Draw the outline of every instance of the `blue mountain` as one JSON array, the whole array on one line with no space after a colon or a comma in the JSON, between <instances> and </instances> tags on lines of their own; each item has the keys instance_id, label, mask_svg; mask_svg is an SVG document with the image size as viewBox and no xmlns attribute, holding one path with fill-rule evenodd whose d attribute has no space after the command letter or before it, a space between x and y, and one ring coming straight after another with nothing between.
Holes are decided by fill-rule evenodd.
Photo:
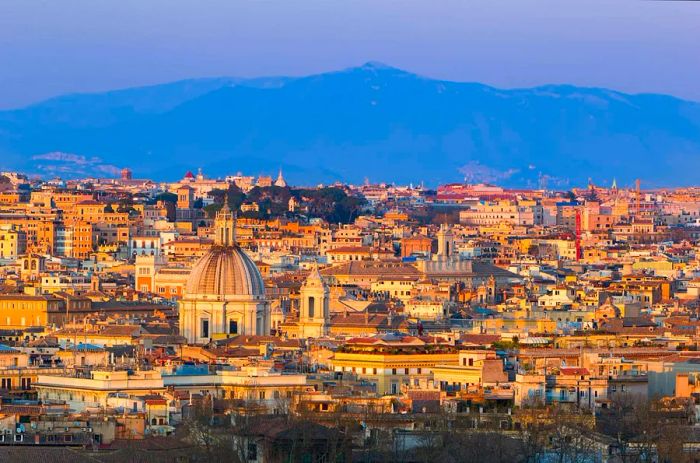
<instances>
[{"instance_id":1,"label":"blue mountain","mask_svg":"<svg viewBox=\"0 0 700 463\"><path fill-rule=\"evenodd\" d=\"M273 173L281 166L292 183L305 184L338 181L380 181L442 183L462 180L495 182L516 186L535 186L546 180L550 187L566 188L587 183L589 178L602 183L617 178L619 185L629 185L638 177L647 185L678 185L698 183L695 173L700 169L700 104L654 93L632 95L605 89L558 85L506 90L483 85L430 79L375 62L355 68L299 78L280 77L248 79L226 78L197 79L103 93L62 96L16 110L0 112L0 169L17 169L44 175L114 175L120 167L130 166L136 175L170 180L200 166L210 176L236 172Z\"/></svg>"}]
</instances>

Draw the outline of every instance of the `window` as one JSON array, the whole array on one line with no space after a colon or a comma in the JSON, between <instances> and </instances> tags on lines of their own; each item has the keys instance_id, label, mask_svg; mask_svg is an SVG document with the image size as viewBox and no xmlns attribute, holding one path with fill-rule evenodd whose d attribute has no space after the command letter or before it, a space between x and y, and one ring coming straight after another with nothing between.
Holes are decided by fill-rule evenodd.
<instances>
[{"instance_id":1,"label":"window","mask_svg":"<svg viewBox=\"0 0 700 463\"><path fill-rule=\"evenodd\" d=\"M199 337L203 337L205 338L209 337L209 320L207 319L202 319L201 322L201 336Z\"/></svg>"},{"instance_id":2,"label":"window","mask_svg":"<svg viewBox=\"0 0 700 463\"><path fill-rule=\"evenodd\" d=\"M235 320L230 320L229 323L229 333L232 334L237 334L238 330L237 327L237 321Z\"/></svg>"},{"instance_id":3,"label":"window","mask_svg":"<svg viewBox=\"0 0 700 463\"><path fill-rule=\"evenodd\" d=\"M315 307L315 298L313 297L309 297L308 300L308 315L309 319L314 317Z\"/></svg>"}]
</instances>

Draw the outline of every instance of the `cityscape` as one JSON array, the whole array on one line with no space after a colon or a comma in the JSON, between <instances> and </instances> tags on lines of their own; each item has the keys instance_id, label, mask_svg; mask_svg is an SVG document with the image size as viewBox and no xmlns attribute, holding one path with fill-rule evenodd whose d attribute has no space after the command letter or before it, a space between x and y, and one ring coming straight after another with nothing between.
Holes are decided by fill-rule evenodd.
<instances>
[{"instance_id":1,"label":"cityscape","mask_svg":"<svg viewBox=\"0 0 700 463\"><path fill-rule=\"evenodd\" d=\"M695 44L700 43L700 2L549 0L434 2L377 0L221 1L150 0L42 2L0 1L0 462L198 463L700 463L700 68Z\"/></svg>"},{"instance_id":2,"label":"cityscape","mask_svg":"<svg viewBox=\"0 0 700 463\"><path fill-rule=\"evenodd\" d=\"M435 188L375 184L298 187L288 184L283 174L250 176L239 173L218 179L187 171L179 181L163 183L137 178L125 167L118 178L41 181L11 171L0 175L1 340L2 416L0 442L21 446L83 447L99 455L101 451L128 458L123 442L137 441L141 458L228 458L232 461L333 461L417 461L443 453L464 461L618 461L680 461L694 457L700 387L698 238L700 234L700 188L650 189L594 185L565 191L510 189L488 184L452 183Z\"/></svg>"}]
</instances>

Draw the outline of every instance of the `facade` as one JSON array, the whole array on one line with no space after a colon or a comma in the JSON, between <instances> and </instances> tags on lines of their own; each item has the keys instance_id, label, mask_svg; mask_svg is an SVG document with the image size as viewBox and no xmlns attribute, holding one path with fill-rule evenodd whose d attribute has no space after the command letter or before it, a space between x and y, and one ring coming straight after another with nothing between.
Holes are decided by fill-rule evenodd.
<instances>
[{"instance_id":1,"label":"facade","mask_svg":"<svg viewBox=\"0 0 700 463\"><path fill-rule=\"evenodd\" d=\"M146 371L111 370L92 370L88 377L74 376L76 377L65 376L39 375L34 387L37 391L39 399L45 403L66 402L73 410L82 411L89 408L104 408L108 406L109 398L119 393L125 393L133 395L144 395L164 392L163 380L159 372L150 370Z\"/></svg>"},{"instance_id":2,"label":"facade","mask_svg":"<svg viewBox=\"0 0 700 463\"><path fill-rule=\"evenodd\" d=\"M505 222L515 225L537 225L542 223L543 217L543 213L542 206L534 204L519 204L513 201L499 201L497 202L482 202L478 204L472 209L460 211L460 223L472 226L487 226L494 225Z\"/></svg>"},{"instance_id":3,"label":"facade","mask_svg":"<svg viewBox=\"0 0 700 463\"><path fill-rule=\"evenodd\" d=\"M5 329L12 328L44 327L54 323L58 318L62 318L61 308L65 306L61 300L57 298L49 296L35 296L15 294L16 295L0 295L0 327Z\"/></svg>"},{"instance_id":4,"label":"facade","mask_svg":"<svg viewBox=\"0 0 700 463\"><path fill-rule=\"evenodd\" d=\"M25 253L27 248L27 237L25 232L15 225L5 225L0 227L0 259L13 260L17 259L21 255Z\"/></svg>"},{"instance_id":5,"label":"facade","mask_svg":"<svg viewBox=\"0 0 700 463\"><path fill-rule=\"evenodd\" d=\"M344 349L335 353L331 361L334 371L363 379L373 385L377 394L382 395L394 395L400 393L402 386L410 386L432 379L432 369L437 365L459 365L459 353L449 346L443 346L427 349L427 343L419 338L409 337L394 338L391 334L381 337L348 339Z\"/></svg>"}]
</instances>

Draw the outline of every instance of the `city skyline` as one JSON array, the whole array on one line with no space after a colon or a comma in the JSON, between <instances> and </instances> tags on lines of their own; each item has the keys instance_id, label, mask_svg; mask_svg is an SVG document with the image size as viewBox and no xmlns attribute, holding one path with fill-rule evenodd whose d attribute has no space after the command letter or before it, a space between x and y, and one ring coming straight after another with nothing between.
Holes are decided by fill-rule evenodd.
<instances>
[{"instance_id":1,"label":"city skyline","mask_svg":"<svg viewBox=\"0 0 700 463\"><path fill-rule=\"evenodd\" d=\"M700 1L579 0L0 0L0 461L58 463L700 463L700 80Z\"/></svg>"}]
</instances>

